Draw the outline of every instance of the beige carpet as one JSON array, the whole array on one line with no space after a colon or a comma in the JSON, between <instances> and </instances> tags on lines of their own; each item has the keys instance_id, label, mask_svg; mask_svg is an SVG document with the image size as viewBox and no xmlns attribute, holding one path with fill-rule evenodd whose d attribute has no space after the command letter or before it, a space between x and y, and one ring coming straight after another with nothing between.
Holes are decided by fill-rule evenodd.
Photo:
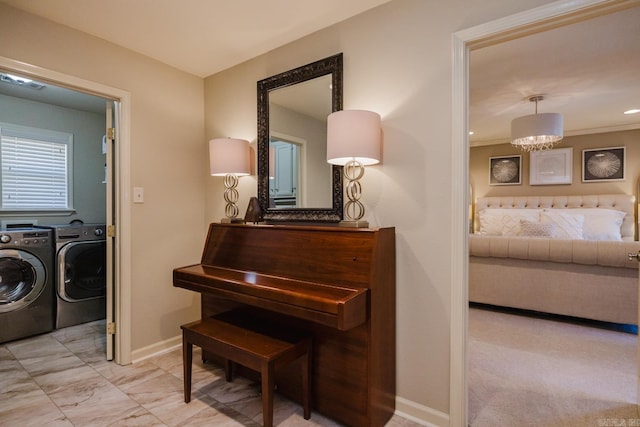
<instances>
[{"instance_id":1,"label":"beige carpet","mask_svg":"<svg viewBox=\"0 0 640 427\"><path fill-rule=\"evenodd\" d=\"M636 406L637 380L637 335L573 323L475 308L470 308L469 315L468 387L469 405L469 422L472 427L501 426L640 426L640 417Z\"/></svg>"}]
</instances>

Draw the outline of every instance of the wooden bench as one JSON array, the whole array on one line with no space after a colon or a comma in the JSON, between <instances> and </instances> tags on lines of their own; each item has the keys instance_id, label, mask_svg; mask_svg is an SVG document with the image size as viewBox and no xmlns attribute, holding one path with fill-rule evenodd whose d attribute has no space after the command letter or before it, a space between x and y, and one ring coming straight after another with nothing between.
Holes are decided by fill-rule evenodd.
<instances>
[{"instance_id":1,"label":"wooden bench","mask_svg":"<svg viewBox=\"0 0 640 427\"><path fill-rule=\"evenodd\" d=\"M270 325L256 322L233 313L223 313L216 316L207 318L181 326L183 335L184 401L189 404L191 397L192 363L192 346L196 345L206 351L225 359L225 372L227 381L233 381L233 362L237 363L261 374L262 391L263 425L269 427L273 426L274 371L280 367L296 360L302 358L301 380L304 418L309 420L311 413L311 338L294 332L273 329Z\"/></svg>"}]
</instances>

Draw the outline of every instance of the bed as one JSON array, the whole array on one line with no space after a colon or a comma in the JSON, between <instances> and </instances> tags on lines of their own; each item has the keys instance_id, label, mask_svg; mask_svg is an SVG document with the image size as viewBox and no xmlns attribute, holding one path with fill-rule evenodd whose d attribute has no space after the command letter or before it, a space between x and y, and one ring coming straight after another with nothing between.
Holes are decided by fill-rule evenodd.
<instances>
[{"instance_id":1,"label":"bed","mask_svg":"<svg viewBox=\"0 0 640 427\"><path fill-rule=\"evenodd\" d=\"M474 230L469 239L469 301L474 302L623 324L638 324L638 261L629 259L628 254L640 252L640 244L637 239L637 221L635 196L615 194L613 195L494 197L479 198L474 205Z\"/></svg>"}]
</instances>

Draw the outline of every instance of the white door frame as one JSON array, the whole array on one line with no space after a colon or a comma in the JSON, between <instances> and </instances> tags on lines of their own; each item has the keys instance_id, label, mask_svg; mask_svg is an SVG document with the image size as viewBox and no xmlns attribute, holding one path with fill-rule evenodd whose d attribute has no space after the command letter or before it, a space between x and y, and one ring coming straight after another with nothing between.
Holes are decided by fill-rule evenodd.
<instances>
[{"instance_id":1,"label":"white door frame","mask_svg":"<svg viewBox=\"0 0 640 427\"><path fill-rule=\"evenodd\" d=\"M114 100L121 101L121 114L119 124L119 145L118 156L115 160L117 175L115 193L119 199L116 204L120 208L117 214L118 221L116 233L117 237L115 243L119 247L116 251L117 257L114 261L118 268L118 274L114 277L115 299L115 319L117 327L117 332L115 336L115 361L119 364L131 364L131 279L131 240L130 236L131 222L130 214L131 210L131 204L129 195L130 181L130 130L131 96L129 92L116 88L55 71L0 56L0 68L7 71L30 77L38 81L46 82L82 92Z\"/></svg>"},{"instance_id":2,"label":"white door frame","mask_svg":"<svg viewBox=\"0 0 640 427\"><path fill-rule=\"evenodd\" d=\"M501 41L542 31L551 26L563 25L590 17L631 6L638 1L628 0L562 0L454 33L452 37L453 59L452 92L452 157L451 178L453 199L451 209L453 214L451 266L451 281L450 380L450 393L449 426L467 426L467 356L468 298L468 262L469 170L468 110L469 49L497 43Z\"/></svg>"}]
</instances>

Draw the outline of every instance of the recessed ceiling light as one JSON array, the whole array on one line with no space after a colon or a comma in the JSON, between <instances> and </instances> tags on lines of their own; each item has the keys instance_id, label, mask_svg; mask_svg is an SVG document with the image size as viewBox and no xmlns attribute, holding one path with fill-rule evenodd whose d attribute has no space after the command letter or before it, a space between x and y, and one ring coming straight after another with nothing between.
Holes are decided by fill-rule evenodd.
<instances>
[{"instance_id":1,"label":"recessed ceiling light","mask_svg":"<svg viewBox=\"0 0 640 427\"><path fill-rule=\"evenodd\" d=\"M640 113L640 109L632 109L625 111L624 114L633 114Z\"/></svg>"},{"instance_id":2,"label":"recessed ceiling light","mask_svg":"<svg viewBox=\"0 0 640 427\"><path fill-rule=\"evenodd\" d=\"M469 135L474 135L474 132L473 131L469 131Z\"/></svg>"},{"instance_id":3,"label":"recessed ceiling light","mask_svg":"<svg viewBox=\"0 0 640 427\"><path fill-rule=\"evenodd\" d=\"M27 83L32 82L32 80L27 78L22 77L10 74L7 73L6 76L7 76L16 82L21 83Z\"/></svg>"},{"instance_id":4,"label":"recessed ceiling light","mask_svg":"<svg viewBox=\"0 0 640 427\"><path fill-rule=\"evenodd\" d=\"M39 83L27 78L6 73L0 73L0 82L7 83L27 88L34 89L41 89L45 87L45 84Z\"/></svg>"}]
</instances>

